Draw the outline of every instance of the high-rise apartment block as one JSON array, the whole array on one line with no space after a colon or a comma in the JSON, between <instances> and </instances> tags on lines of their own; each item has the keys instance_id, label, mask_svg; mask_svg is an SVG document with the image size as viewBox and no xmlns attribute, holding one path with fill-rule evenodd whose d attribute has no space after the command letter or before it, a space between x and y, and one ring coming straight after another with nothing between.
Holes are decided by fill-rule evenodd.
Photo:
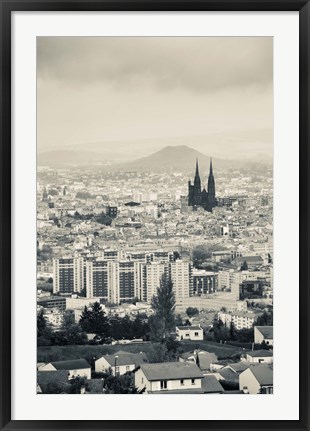
<instances>
[{"instance_id":1,"label":"high-rise apartment block","mask_svg":"<svg viewBox=\"0 0 310 431\"><path fill-rule=\"evenodd\" d=\"M61 292L59 293L69 294L75 292L80 292L84 287L84 261L82 257L75 258L71 258L53 259L53 292L56 293Z\"/></svg>"},{"instance_id":2,"label":"high-rise apartment block","mask_svg":"<svg viewBox=\"0 0 310 431\"><path fill-rule=\"evenodd\" d=\"M174 253L166 251L140 252L136 251L130 253L107 250L98 258L76 258L54 259L54 293L69 294L80 291L85 287L87 298L100 298L108 302L117 304L137 298L150 303L160 284L161 278L165 274L171 278L174 293L177 302L182 298L187 298L191 296L214 292L218 286L213 275L202 272L197 283L197 272L193 275L192 263L180 259L174 260ZM202 288L200 292L200 281Z\"/></svg>"}]
</instances>

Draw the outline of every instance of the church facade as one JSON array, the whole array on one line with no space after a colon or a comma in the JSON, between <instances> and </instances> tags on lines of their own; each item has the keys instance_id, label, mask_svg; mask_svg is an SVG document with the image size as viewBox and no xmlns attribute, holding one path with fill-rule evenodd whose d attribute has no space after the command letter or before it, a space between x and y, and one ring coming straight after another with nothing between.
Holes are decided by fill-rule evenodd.
<instances>
[{"instance_id":1,"label":"church facade","mask_svg":"<svg viewBox=\"0 0 310 431\"><path fill-rule=\"evenodd\" d=\"M211 158L210 163L210 168L208 180L207 191L205 188L201 189L201 182L199 173L198 158L196 161L196 170L193 185L190 180L188 183L188 206L197 207L197 206L202 207L207 211L212 212L213 207L217 206L217 200L215 196L215 181L213 173L212 160Z\"/></svg>"}]
</instances>

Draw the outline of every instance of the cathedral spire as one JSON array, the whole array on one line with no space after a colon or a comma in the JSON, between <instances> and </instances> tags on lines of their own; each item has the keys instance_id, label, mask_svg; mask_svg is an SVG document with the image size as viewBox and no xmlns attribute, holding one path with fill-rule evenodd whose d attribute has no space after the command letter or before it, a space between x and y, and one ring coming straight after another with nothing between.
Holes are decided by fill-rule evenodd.
<instances>
[{"instance_id":1,"label":"cathedral spire","mask_svg":"<svg viewBox=\"0 0 310 431\"><path fill-rule=\"evenodd\" d=\"M196 169L195 176L199 176L199 171L198 162L198 158L196 158Z\"/></svg>"},{"instance_id":2,"label":"cathedral spire","mask_svg":"<svg viewBox=\"0 0 310 431\"><path fill-rule=\"evenodd\" d=\"M213 175L213 171L212 162L212 156L210 159L210 175L214 176Z\"/></svg>"},{"instance_id":3,"label":"cathedral spire","mask_svg":"<svg viewBox=\"0 0 310 431\"><path fill-rule=\"evenodd\" d=\"M201 182L199 173L198 158L196 158L196 169L194 181L195 191L196 189L196 194L202 193L201 192Z\"/></svg>"}]
</instances>

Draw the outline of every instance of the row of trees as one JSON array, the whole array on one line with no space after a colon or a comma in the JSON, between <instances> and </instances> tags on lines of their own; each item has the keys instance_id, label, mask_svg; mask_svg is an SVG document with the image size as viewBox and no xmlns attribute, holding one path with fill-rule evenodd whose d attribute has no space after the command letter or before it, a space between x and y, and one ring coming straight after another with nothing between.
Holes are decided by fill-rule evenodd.
<instances>
[{"instance_id":1,"label":"row of trees","mask_svg":"<svg viewBox=\"0 0 310 431\"><path fill-rule=\"evenodd\" d=\"M86 333L96 334L103 342L107 342L109 338L119 340L124 338L128 339L141 338L145 340L150 339L152 342L164 344L167 342L171 344L171 334L175 329L176 320L175 315L175 300L172 281L168 276L164 275L157 290L157 295L152 298L152 306L154 313L149 319L144 315L137 315L133 321L127 316L123 318L108 318L105 314L99 302L95 302L91 308L85 307L81 316L79 323L75 323L73 314L69 312L64 313L62 325L59 331L53 332L47 323L42 312L38 315L38 345L65 344L85 344L87 341ZM189 311L190 314L197 313L195 309ZM170 345L167 347L168 351L171 347Z\"/></svg>"},{"instance_id":2,"label":"row of trees","mask_svg":"<svg viewBox=\"0 0 310 431\"><path fill-rule=\"evenodd\" d=\"M44 317L43 311L37 315L37 334L39 346L50 345L81 345L89 342L86 334L91 333L97 335L96 340L91 342L102 343L109 343L113 339L115 340L141 338L146 341L150 336L150 328L147 317L143 315L139 315L132 321L127 315L123 318L112 317L108 319L105 315L99 303L95 303L91 309L85 308L79 323L75 322L74 315L68 311L64 313L61 326L58 331L53 331Z\"/></svg>"},{"instance_id":3,"label":"row of trees","mask_svg":"<svg viewBox=\"0 0 310 431\"><path fill-rule=\"evenodd\" d=\"M107 373L100 373L100 380L98 379L97 385L91 385L89 381L84 378L78 377L71 379L67 382L63 383L50 383L42 387L42 392L45 394L81 394L82 389L89 393L122 394L142 394L144 390L140 390L136 387L135 387L133 374L131 373L119 376L114 376L110 371Z\"/></svg>"}]
</instances>

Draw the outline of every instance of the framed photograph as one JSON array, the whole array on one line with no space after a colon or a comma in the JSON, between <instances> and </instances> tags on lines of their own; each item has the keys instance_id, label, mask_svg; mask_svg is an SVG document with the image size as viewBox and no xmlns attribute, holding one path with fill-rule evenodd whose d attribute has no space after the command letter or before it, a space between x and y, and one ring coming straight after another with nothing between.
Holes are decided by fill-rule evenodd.
<instances>
[{"instance_id":1,"label":"framed photograph","mask_svg":"<svg viewBox=\"0 0 310 431\"><path fill-rule=\"evenodd\" d=\"M1 430L67 429L239 429L309 429L308 251L309 85L309 1L213 1L169 2L69 1L1 1L1 240Z\"/></svg>"}]
</instances>

